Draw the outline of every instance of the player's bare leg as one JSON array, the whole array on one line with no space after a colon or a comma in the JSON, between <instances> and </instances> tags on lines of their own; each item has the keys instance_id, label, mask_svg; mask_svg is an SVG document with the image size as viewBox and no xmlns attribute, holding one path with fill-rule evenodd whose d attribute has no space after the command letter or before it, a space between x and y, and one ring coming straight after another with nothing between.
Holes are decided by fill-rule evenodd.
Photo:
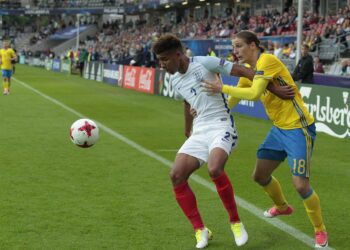
<instances>
[{"instance_id":1,"label":"player's bare leg","mask_svg":"<svg viewBox=\"0 0 350 250\"><path fill-rule=\"evenodd\" d=\"M192 156L183 153L179 153L176 157L175 162L171 170L170 175L176 199L179 205L186 216L191 223L195 231L195 236L197 241L196 248L203 248L207 246L210 238L211 240L212 235L211 231L205 227L198 209L197 205L196 198L188 183L188 179L192 173L200 167L200 163L198 159Z\"/></svg>"},{"instance_id":2,"label":"player's bare leg","mask_svg":"<svg viewBox=\"0 0 350 250\"><path fill-rule=\"evenodd\" d=\"M170 176L172 183L174 187L177 186L187 180L193 172L197 170L200 166L200 163L197 158L194 157L183 153L180 153L176 155L176 156L174 164L170 172Z\"/></svg>"},{"instance_id":3,"label":"player's bare leg","mask_svg":"<svg viewBox=\"0 0 350 250\"><path fill-rule=\"evenodd\" d=\"M219 148L214 148L210 153L208 160L208 172L211 178L216 178L220 176L224 170L225 165L228 158L228 156L226 152L223 149Z\"/></svg>"},{"instance_id":4,"label":"player's bare leg","mask_svg":"<svg viewBox=\"0 0 350 250\"><path fill-rule=\"evenodd\" d=\"M229 215L230 222L235 241L238 246L244 245L248 240L248 235L245 229L243 224L240 220L237 209L237 206L234 198L234 194L231 182L230 181L224 170L224 167L228 157L227 153L223 149L219 148L214 148L210 153L208 161L208 170L209 174L216 186L217 191Z\"/></svg>"},{"instance_id":5,"label":"player's bare leg","mask_svg":"<svg viewBox=\"0 0 350 250\"><path fill-rule=\"evenodd\" d=\"M264 159L257 159L256 165L252 176L254 181L258 183L259 185L264 186L269 180L274 170L279 166L281 162L279 161L270 160Z\"/></svg>"},{"instance_id":6,"label":"player's bare leg","mask_svg":"<svg viewBox=\"0 0 350 250\"><path fill-rule=\"evenodd\" d=\"M274 217L278 215L288 215L292 213L293 209L286 200L281 187L277 179L272 176L273 171L280 165L281 161L262 159L258 159L256 165L255 169L253 173L253 180L263 187L265 191L274 202L274 206L268 210L264 212L264 216L270 218Z\"/></svg>"}]
</instances>

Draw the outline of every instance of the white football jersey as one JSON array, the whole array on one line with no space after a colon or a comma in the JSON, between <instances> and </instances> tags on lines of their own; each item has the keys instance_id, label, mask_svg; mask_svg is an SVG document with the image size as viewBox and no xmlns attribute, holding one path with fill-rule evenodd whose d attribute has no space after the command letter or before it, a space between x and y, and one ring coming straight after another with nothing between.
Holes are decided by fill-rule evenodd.
<instances>
[{"instance_id":1,"label":"white football jersey","mask_svg":"<svg viewBox=\"0 0 350 250\"><path fill-rule=\"evenodd\" d=\"M231 70L234 64L218 57L203 56L190 57L190 63L186 73L182 74L178 72L170 77L170 82L175 92L175 99L183 99L190 104L190 106L196 110L197 115L193 122L193 129L195 133L196 128L208 125L212 123L223 122L231 123L231 126L234 126L233 119L230 114L230 110L227 104L227 100L223 94L218 93L211 95L204 91L203 80L211 81L215 81L215 75L218 74L230 75Z\"/></svg>"}]
</instances>

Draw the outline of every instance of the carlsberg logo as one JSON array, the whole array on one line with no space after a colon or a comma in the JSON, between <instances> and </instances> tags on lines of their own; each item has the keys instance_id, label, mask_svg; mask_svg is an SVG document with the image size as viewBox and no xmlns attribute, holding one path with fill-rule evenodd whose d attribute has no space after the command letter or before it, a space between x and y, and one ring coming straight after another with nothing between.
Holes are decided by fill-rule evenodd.
<instances>
[{"instance_id":1,"label":"carlsberg logo","mask_svg":"<svg viewBox=\"0 0 350 250\"><path fill-rule=\"evenodd\" d=\"M307 87L303 86L300 88L300 92L303 98L305 104L309 111L315 119L315 123L317 131L324 132L332 136L340 138L350 138L350 121L349 98L349 91L335 88L315 87Z\"/></svg>"}]
</instances>

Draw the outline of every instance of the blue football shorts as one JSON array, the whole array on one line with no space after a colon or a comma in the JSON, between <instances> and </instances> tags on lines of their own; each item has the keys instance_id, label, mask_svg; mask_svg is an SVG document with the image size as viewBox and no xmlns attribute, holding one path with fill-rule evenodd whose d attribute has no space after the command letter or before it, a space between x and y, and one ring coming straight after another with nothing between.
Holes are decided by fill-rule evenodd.
<instances>
[{"instance_id":1,"label":"blue football shorts","mask_svg":"<svg viewBox=\"0 0 350 250\"><path fill-rule=\"evenodd\" d=\"M279 128L275 126L272 127L269 133L264 141L260 146L257 152L257 159L264 159L280 161L284 161L287 156L288 158L288 162L291 169L292 174L296 176L309 177L310 175L310 164L313 147L316 136L316 128L314 123L305 128L292 129L288 130Z\"/></svg>"},{"instance_id":2,"label":"blue football shorts","mask_svg":"<svg viewBox=\"0 0 350 250\"><path fill-rule=\"evenodd\" d=\"M12 70L2 70L2 74L3 78L10 78L12 75Z\"/></svg>"}]
</instances>

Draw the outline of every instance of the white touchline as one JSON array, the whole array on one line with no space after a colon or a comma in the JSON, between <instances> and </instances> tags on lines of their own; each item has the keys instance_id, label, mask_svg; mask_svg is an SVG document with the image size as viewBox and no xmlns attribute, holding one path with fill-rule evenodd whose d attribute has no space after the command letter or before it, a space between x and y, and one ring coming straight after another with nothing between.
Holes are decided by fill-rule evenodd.
<instances>
[{"instance_id":1,"label":"white touchline","mask_svg":"<svg viewBox=\"0 0 350 250\"><path fill-rule=\"evenodd\" d=\"M265 218L263 215L263 210L250 203L236 195L235 197L238 205L242 208L246 210L260 219L273 226L277 228L298 240L313 248L314 248L314 239L302 232L282 221L276 218ZM101 129L118 139L144 154L160 162L169 167L172 167L172 162L166 159L147 149L133 141L113 130L109 128L101 123L94 120ZM49 96L34 88L28 84L15 78L12 79L17 82L26 88L36 93L42 97L70 112L76 115L81 118L89 118L59 101ZM192 174L191 179L212 191L216 193L216 189L214 185L203 178L195 174ZM335 248L327 247L327 249L333 250Z\"/></svg>"},{"instance_id":2,"label":"white touchline","mask_svg":"<svg viewBox=\"0 0 350 250\"><path fill-rule=\"evenodd\" d=\"M164 152L176 152L179 150L177 149L159 149L155 151Z\"/></svg>"}]
</instances>

